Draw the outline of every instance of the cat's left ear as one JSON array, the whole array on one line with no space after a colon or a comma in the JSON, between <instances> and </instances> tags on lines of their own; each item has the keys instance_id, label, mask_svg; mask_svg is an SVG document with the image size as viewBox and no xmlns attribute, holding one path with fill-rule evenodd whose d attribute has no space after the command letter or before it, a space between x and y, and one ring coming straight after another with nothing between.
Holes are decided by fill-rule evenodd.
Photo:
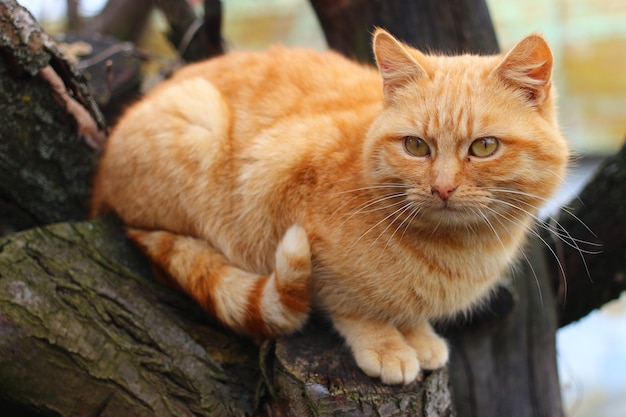
<instances>
[{"instance_id":1,"label":"cat's left ear","mask_svg":"<svg viewBox=\"0 0 626 417\"><path fill-rule=\"evenodd\" d=\"M384 95L387 100L392 100L397 90L405 85L412 80L427 76L426 72L411 53L409 53L405 46L386 31L382 29L378 28L373 35L373 50L376 60L383 82Z\"/></svg>"},{"instance_id":2,"label":"cat's left ear","mask_svg":"<svg viewBox=\"0 0 626 417\"><path fill-rule=\"evenodd\" d=\"M531 104L538 106L542 105L549 96L551 85L551 77L553 61L552 53L546 41L541 35L535 34L531 34L522 40L513 47L493 72L505 82L515 88L523 90L527 98Z\"/></svg>"}]
</instances>

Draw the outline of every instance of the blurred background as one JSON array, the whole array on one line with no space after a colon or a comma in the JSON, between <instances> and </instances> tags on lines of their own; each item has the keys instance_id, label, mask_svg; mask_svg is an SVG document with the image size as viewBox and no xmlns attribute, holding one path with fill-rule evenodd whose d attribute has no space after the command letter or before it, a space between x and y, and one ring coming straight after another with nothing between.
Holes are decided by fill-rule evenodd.
<instances>
[{"instance_id":1,"label":"blurred background","mask_svg":"<svg viewBox=\"0 0 626 417\"><path fill-rule=\"evenodd\" d=\"M530 32L540 32L548 39L555 56L555 78L559 93L560 117L565 134L580 157L561 192L547 210L567 204L585 183L603 157L618 150L626 138L626 1L619 0L487 0L501 48L505 51ZM557 335L558 360L563 396L569 417L626 417L626 296L622 295L621 299L560 330ZM260 49L272 43L307 46L319 49L327 48L324 38L312 8L306 0L222 0L223 14L222 31L227 49ZM67 26L67 4L74 3L80 16L89 17L98 14L107 0L17 0L28 8L50 33L63 32ZM163 16L154 10L138 41L139 45L152 53L161 63L175 60L175 52L166 39L167 24Z\"/></svg>"}]
</instances>

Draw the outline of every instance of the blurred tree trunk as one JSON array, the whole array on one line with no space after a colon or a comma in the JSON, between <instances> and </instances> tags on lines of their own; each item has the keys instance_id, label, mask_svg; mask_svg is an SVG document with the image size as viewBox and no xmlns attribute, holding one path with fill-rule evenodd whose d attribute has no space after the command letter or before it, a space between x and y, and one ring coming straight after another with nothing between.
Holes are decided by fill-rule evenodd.
<instances>
[{"instance_id":1,"label":"blurred tree trunk","mask_svg":"<svg viewBox=\"0 0 626 417\"><path fill-rule=\"evenodd\" d=\"M483 54L498 53L498 46L494 29L484 0L388 0L384 1L368 0L347 0L343 1L325 0L310 0L319 19L330 47L362 62L374 62L371 50L371 34L375 26L387 29L400 39L420 49L427 51L433 50L448 53L471 52Z\"/></svg>"},{"instance_id":2,"label":"blurred tree trunk","mask_svg":"<svg viewBox=\"0 0 626 417\"><path fill-rule=\"evenodd\" d=\"M108 0L102 11L81 27L83 33L97 33L111 36L118 40L136 42L144 29L153 6L159 9L169 24L168 38L184 62L190 62L202 60L223 53L223 48L221 36L221 0L205 0L204 5L205 12L203 18L197 16L189 3L185 0Z\"/></svg>"},{"instance_id":3,"label":"blurred tree trunk","mask_svg":"<svg viewBox=\"0 0 626 417\"><path fill-rule=\"evenodd\" d=\"M114 37L119 40L132 41L136 41L139 37L145 26L147 19L152 8L152 0L108 0L101 12L85 23L81 30L87 33L97 33Z\"/></svg>"},{"instance_id":4,"label":"blurred tree trunk","mask_svg":"<svg viewBox=\"0 0 626 417\"><path fill-rule=\"evenodd\" d=\"M74 31L79 29L81 25L82 21L79 11L79 6L80 0L66 0L67 14L67 23L68 31Z\"/></svg>"},{"instance_id":5,"label":"blurred tree trunk","mask_svg":"<svg viewBox=\"0 0 626 417\"><path fill-rule=\"evenodd\" d=\"M73 221L14 234L0 241L0 409L25 415L24 406L40 415L73 416L95 415L182 416L190 415L349 416L562 416L555 360L554 335L562 313L586 296L574 288L585 273L567 260L575 250L567 245L553 249L565 263L570 285L566 305L558 307L551 273L557 261L540 240L532 242L528 255L530 265L520 269L508 287L503 289L490 307L468 322L445 329L453 347L450 367L424 375L424 379L404 387L387 387L361 374L341 340L321 320L314 320L302 334L258 346L219 327L187 298L156 285L142 256L124 238L121 226L110 218L76 223L82 215L103 124L80 75L61 58L55 46L16 1L0 2L0 32L12 35L0 38L0 107L0 160L0 196L14 217L3 217L7 231L62 221ZM493 51L497 43L484 4L458 1L362 2L316 2L319 16L367 10L379 21L364 20L345 36L328 30L327 39L351 38L341 41L357 50L362 43L353 34L369 38L373 23L384 26L412 44L426 38L433 49L468 51ZM592 287L599 295L570 317L579 317L624 290L624 203L626 163L623 151L605 165L600 175L580 195L597 211L575 206L575 214L598 235L592 239L608 249L598 259L586 256L595 283L613 283L604 288ZM458 25L434 24L445 9ZM429 36L410 33L410 26L427 26ZM577 221L562 212L559 222L573 228ZM421 20L399 19L410 12ZM619 216L605 227L606 218Z\"/></svg>"}]
</instances>

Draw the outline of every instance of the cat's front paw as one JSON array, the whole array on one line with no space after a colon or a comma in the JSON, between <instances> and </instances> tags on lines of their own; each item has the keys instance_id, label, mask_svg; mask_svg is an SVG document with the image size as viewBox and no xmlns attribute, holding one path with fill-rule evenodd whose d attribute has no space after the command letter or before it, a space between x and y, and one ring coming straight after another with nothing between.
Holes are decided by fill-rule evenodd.
<instances>
[{"instance_id":1,"label":"cat's front paw","mask_svg":"<svg viewBox=\"0 0 626 417\"><path fill-rule=\"evenodd\" d=\"M384 384L408 384L416 380L420 370L420 365L416 351L405 343L381 343L383 344L360 348L352 349L358 366L362 369L364 373L371 377L379 377Z\"/></svg>"},{"instance_id":2,"label":"cat's front paw","mask_svg":"<svg viewBox=\"0 0 626 417\"><path fill-rule=\"evenodd\" d=\"M424 322L414 328L404 333L407 342L416 350L419 361L422 368L428 370L432 370L440 368L448 362L449 356L449 349L445 340L436 334L428 322Z\"/></svg>"},{"instance_id":3,"label":"cat's front paw","mask_svg":"<svg viewBox=\"0 0 626 417\"><path fill-rule=\"evenodd\" d=\"M416 380L420 371L420 365L417 354L414 348L410 346L396 327L388 323L365 319L360 319L341 317L333 317L333 321L337 329L346 340L351 349L357 364L367 376L380 378L384 384L408 384Z\"/></svg>"}]
</instances>

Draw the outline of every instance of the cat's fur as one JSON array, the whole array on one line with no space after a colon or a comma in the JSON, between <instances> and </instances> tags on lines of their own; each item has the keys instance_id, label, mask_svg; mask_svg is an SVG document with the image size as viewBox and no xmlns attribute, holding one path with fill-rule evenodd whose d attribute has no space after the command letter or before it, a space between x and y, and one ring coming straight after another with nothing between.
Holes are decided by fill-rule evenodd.
<instances>
[{"instance_id":1,"label":"cat's fur","mask_svg":"<svg viewBox=\"0 0 626 417\"><path fill-rule=\"evenodd\" d=\"M95 181L93 215L112 210L128 225L130 236L171 283L186 292L229 327L251 336L270 337L301 329L312 306L327 314L346 340L363 372L389 383L410 383L421 369L435 369L448 360L447 344L433 332L429 322L467 310L487 295L518 254L537 207L553 194L562 179L569 152L557 125L551 80L552 54L542 37L530 34L505 55L483 57L468 55L450 57L424 54L401 43L381 29L374 34L373 47L379 70L353 63L335 53L274 47L264 52L237 52L184 68L129 110L111 134ZM492 140L496 138L497 149L486 157L477 156ZM419 157L408 152L417 142L430 152Z\"/></svg>"}]
</instances>

